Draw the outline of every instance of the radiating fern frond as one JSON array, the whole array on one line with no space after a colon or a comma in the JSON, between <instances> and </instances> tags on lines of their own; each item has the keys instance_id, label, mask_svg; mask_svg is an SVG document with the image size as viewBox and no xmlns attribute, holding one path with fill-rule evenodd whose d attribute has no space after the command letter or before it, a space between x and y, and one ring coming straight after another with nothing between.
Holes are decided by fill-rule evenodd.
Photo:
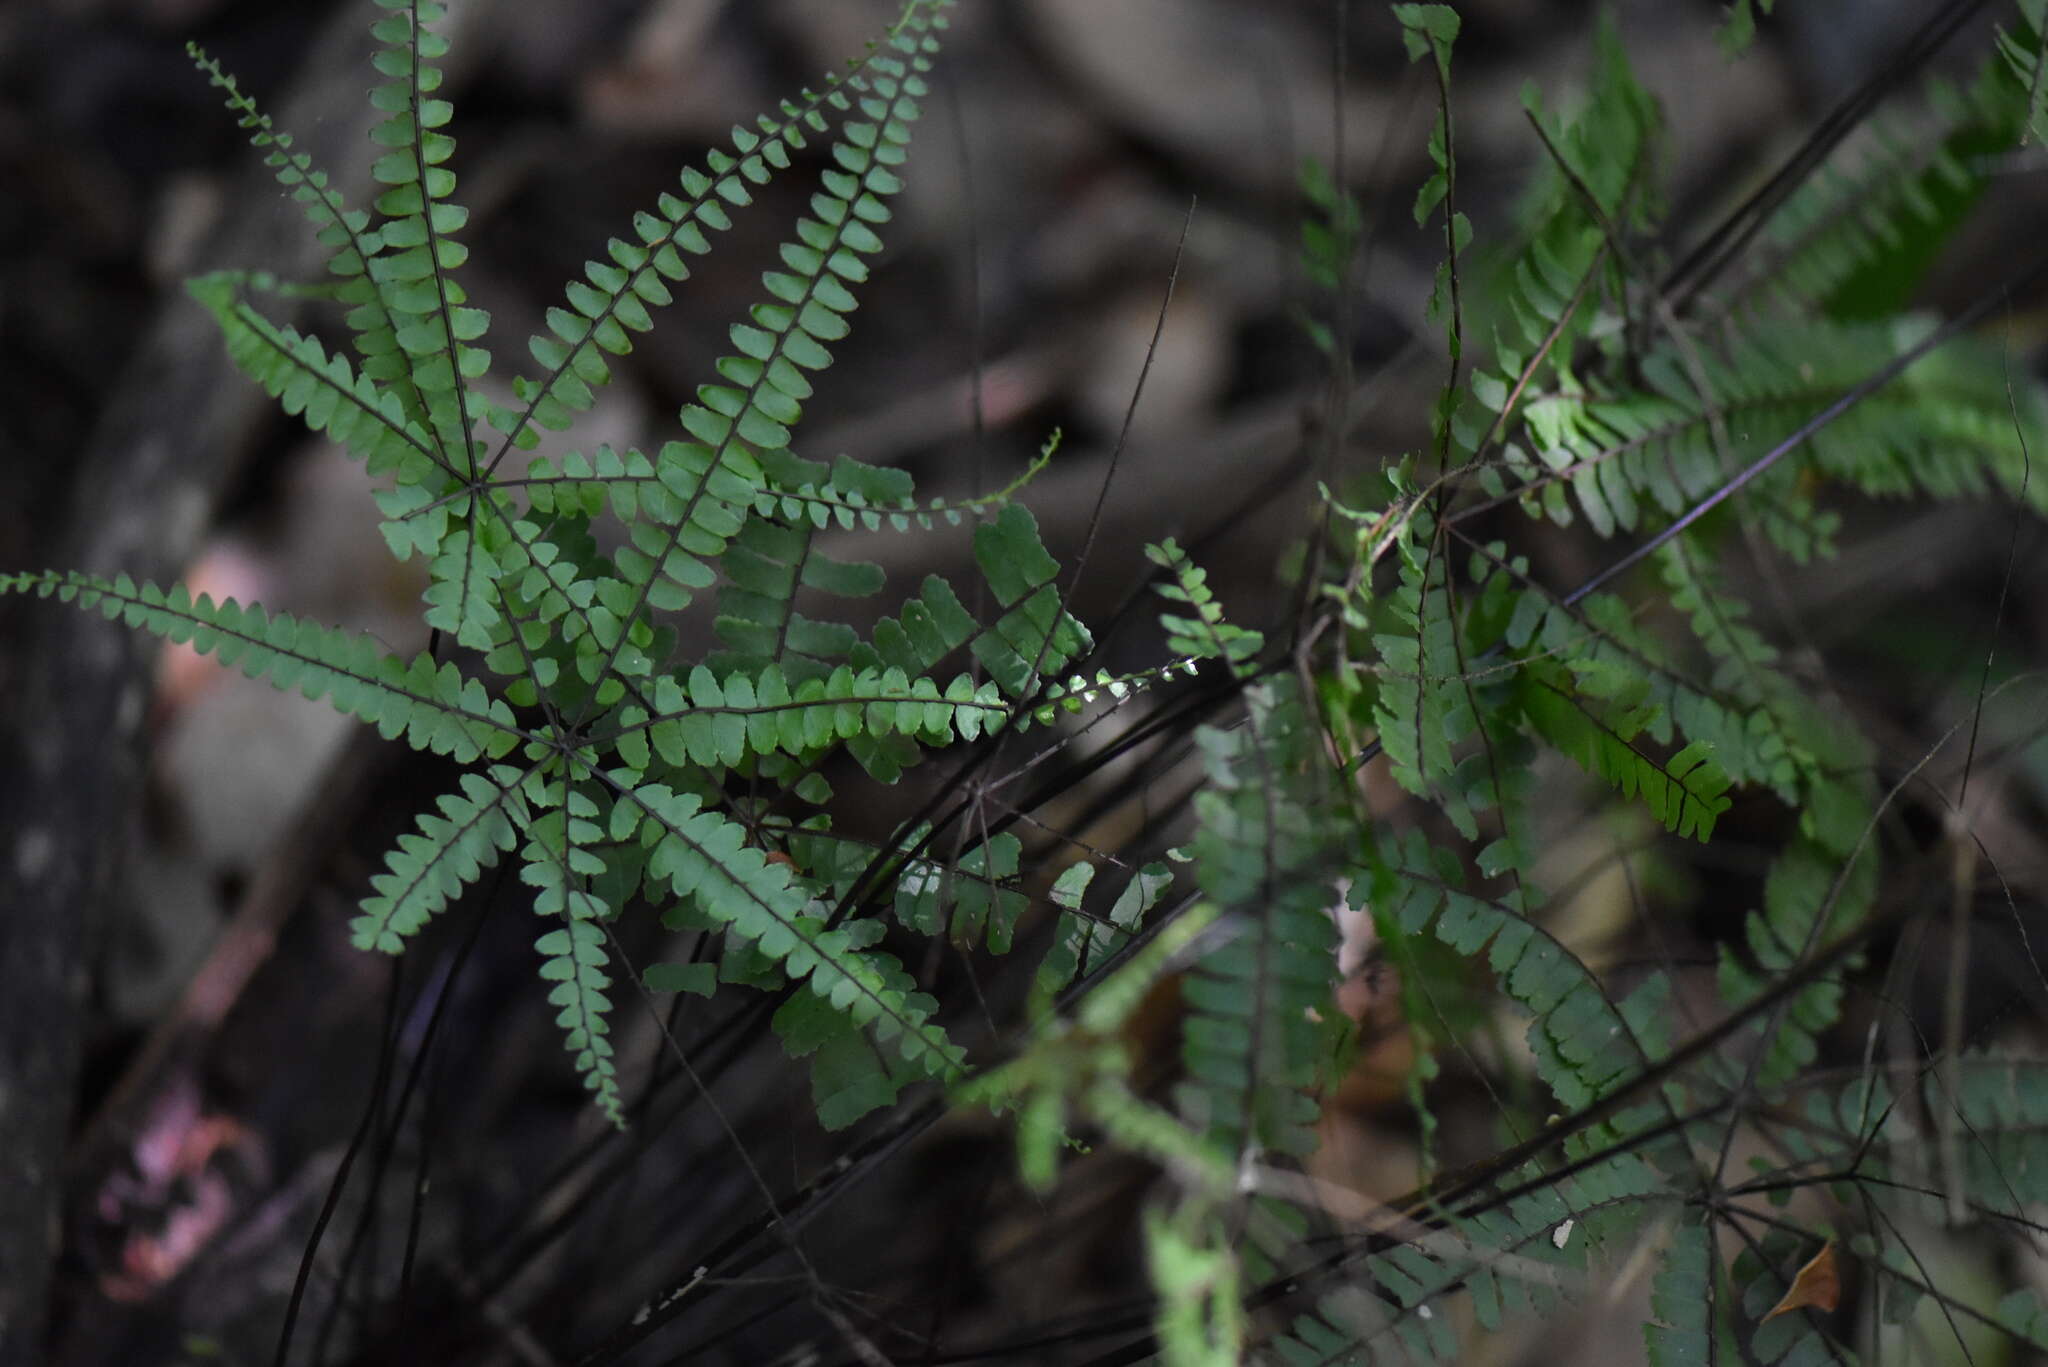
<instances>
[{"instance_id":1,"label":"radiating fern frond","mask_svg":"<svg viewBox=\"0 0 2048 1367\"><path fill-rule=\"evenodd\" d=\"M489 697L482 684L424 653L406 662L366 633L348 633L228 600L217 605L204 593L195 600L182 585L167 590L122 576L110 581L74 572L0 575L0 593L32 593L100 611L102 615L191 648L283 690L295 689L310 699L326 698L337 711L371 723L387 738L405 737L409 745L463 761L502 757L528 738L504 701Z\"/></svg>"},{"instance_id":2,"label":"radiating fern frond","mask_svg":"<svg viewBox=\"0 0 2048 1367\"><path fill-rule=\"evenodd\" d=\"M882 249L875 228L891 218L884 200L902 188L891 167L903 162L936 42L934 16L922 9L907 10L886 52L870 58L873 75L850 74L845 85L858 93L864 120L843 125L830 153L840 169L825 171L809 215L798 220L796 242L783 245L784 271L769 271L762 279L772 301L753 306L748 324L733 324L730 335L736 351L718 363L723 384L703 385L680 419L693 441L673 444L673 460L692 484L678 516L666 524L632 523L633 541L613 557L630 592L626 617L637 616L644 606L679 608L711 579L691 539L692 528L708 534L703 554L716 556L739 528L765 483L759 454L786 449L809 389L799 372L830 365L832 345L849 335L855 287L868 277L862 258ZM597 327L588 316L577 316L565 341L572 344ZM594 290L587 304L603 308Z\"/></svg>"},{"instance_id":3,"label":"radiating fern frond","mask_svg":"<svg viewBox=\"0 0 2048 1367\"><path fill-rule=\"evenodd\" d=\"M334 299L351 307L346 320L353 333L363 376L397 393L407 420L422 432L429 431L427 411L397 339L395 323L383 289L369 265L387 246L383 230L371 227L368 212L347 207L338 190L305 152L294 150L293 135L275 128L272 122L240 88L235 77L226 73L195 43L187 43L188 56L209 76L209 84L226 92L226 102L256 147L265 151L264 160L313 225L318 242L328 249L327 271L337 279L329 291Z\"/></svg>"},{"instance_id":4,"label":"radiating fern frond","mask_svg":"<svg viewBox=\"0 0 2048 1367\"><path fill-rule=\"evenodd\" d=\"M964 518L992 513L1004 507L1049 464L1063 437L1055 428L1031 463L1002 489L956 501L940 498L920 502L912 496L914 485L907 472L865 464L842 455L829 468L786 452L762 453L770 485L757 499L756 512L793 525L808 524L820 529L835 525L844 530L930 530L940 525L958 526Z\"/></svg>"},{"instance_id":5,"label":"radiating fern frond","mask_svg":"<svg viewBox=\"0 0 2048 1367\"><path fill-rule=\"evenodd\" d=\"M1620 339L1620 324L1628 312L1626 264L1608 233L1642 231L1652 226L1656 205L1647 171L1663 123L1655 101L1636 82L1612 25L1603 21L1596 33L1595 64L1583 106L1569 119L1546 116L1533 88L1524 93L1524 109L1555 157L1529 192L1523 215L1529 243L1505 269L1493 365L1474 373L1471 390L1483 406L1497 414L1492 427L1498 431L1520 406L1533 414L1534 400L1549 393L1574 394L1581 386L1575 372L1580 345L1594 341L1611 351Z\"/></svg>"},{"instance_id":6,"label":"radiating fern frond","mask_svg":"<svg viewBox=\"0 0 2048 1367\"><path fill-rule=\"evenodd\" d=\"M607 1017L610 1007L606 922L617 913L591 890L591 880L605 873L604 863L592 848L605 837L598 802L589 794L558 777L539 784L522 857L521 880L535 889L533 910L541 916L561 919L561 926L542 935L534 946L542 957L541 978L554 984L548 995L577 1070L604 1113L616 1125L624 1126L622 1104Z\"/></svg>"},{"instance_id":7,"label":"radiating fern frond","mask_svg":"<svg viewBox=\"0 0 2048 1367\"><path fill-rule=\"evenodd\" d=\"M1768 776L1759 775L1800 811L1804 832L1826 850L1845 857L1858 842L1875 805L1867 776L1874 756L1867 741L1774 668L1777 650L1748 624L1746 607L1723 589L1703 555L1686 538L1673 543L1660 557L1673 606L1685 613L1695 635L1716 662L1710 685L1749 713L1744 735L1750 753L1768 767Z\"/></svg>"},{"instance_id":8,"label":"radiating fern frond","mask_svg":"<svg viewBox=\"0 0 2048 1367\"><path fill-rule=\"evenodd\" d=\"M1469 838L1477 835L1472 806L1451 788L1456 766L1454 748L1470 736L1477 719L1466 703L1459 668L1464 654L1455 636L1459 629L1452 612L1448 562L1434 550L1427 519L1419 519L1412 536L1403 538L1399 547L1399 580L1387 597L1387 622L1373 640L1382 664L1373 714L1393 778L1417 796L1446 799L1446 811Z\"/></svg>"},{"instance_id":9,"label":"radiating fern frond","mask_svg":"<svg viewBox=\"0 0 2048 1367\"><path fill-rule=\"evenodd\" d=\"M1669 1024L1662 1011L1671 987L1662 974L1648 976L1625 1000L1613 1002L1597 975L1530 916L1499 901L1465 892L1454 878L1459 862L1446 851L1433 850L1421 832L1411 831L1398 840L1388 837L1376 843L1361 879L1389 928L1404 937L1428 932L1460 956L1475 958L1484 950L1488 969L1504 994L1521 1005L1532 1017L1526 1036L1538 1074L1567 1110L1576 1110L1600 1098L1622 1080L1637 1073L1669 1046ZM1653 1108L1612 1121L1617 1134L1639 1126L1657 1112Z\"/></svg>"},{"instance_id":10,"label":"radiating fern frond","mask_svg":"<svg viewBox=\"0 0 2048 1367\"><path fill-rule=\"evenodd\" d=\"M1654 350L1642 360L1643 392L1590 384L1576 393L1547 394L1523 404L1530 456L1512 446L1503 463L1520 486L1524 507L1564 525L1573 519L1564 488L1599 535L1632 529L1659 514L1679 514L1722 481L1731 462L1746 463L1779 444L1816 413L1887 364L1925 333L1926 323L1904 320L1877 325L1813 320L1728 336L1724 348L1695 350L1685 361L1673 350ZM1828 425L1754 483L1745 494L1766 534L1797 562L1829 553L1837 515L1813 509L1812 481L1836 479L1872 496L1899 497L1918 490L1944 499L1981 493L1997 485L2048 508L2048 497L2025 478L2025 450L2041 448L2043 407L2037 390L2027 385L2008 401L1995 348L1962 340L1919 363ZM1717 425L1728 444L1716 449Z\"/></svg>"},{"instance_id":11,"label":"radiating fern frond","mask_svg":"<svg viewBox=\"0 0 2048 1367\"><path fill-rule=\"evenodd\" d=\"M510 766L494 765L484 774L464 773L459 780L460 793L443 794L437 801L438 812L423 812L418 821L419 832L404 834L386 857L386 872L371 878L372 894L361 903L359 915L350 923L351 937L357 948L395 954L403 950L404 942L517 843L517 832L531 824L531 794L526 783L530 776Z\"/></svg>"},{"instance_id":12,"label":"radiating fern frond","mask_svg":"<svg viewBox=\"0 0 2048 1367\"><path fill-rule=\"evenodd\" d=\"M510 446L532 446L535 426L561 431L594 403L593 389L610 380L610 357L631 351L630 333L652 328L650 310L672 302L670 287L691 276L685 258L710 252L709 235L732 228L728 207L747 208L755 190L792 166L790 154L857 108L861 119L843 124L830 156L846 173L883 172L869 183L846 181L812 203L820 218L800 221L797 240L780 248L791 274L770 273L770 290L796 312L779 328L754 320L771 334L783 331L813 305L837 315L853 306L832 276L859 284L867 275L856 254L872 250L872 233L844 228L843 213L859 204L862 223L886 222L877 199L894 190L886 168L901 164L918 109L912 98L923 94L921 74L949 0L909 0L885 37L847 71L828 75L820 88L780 102L778 115L761 115L753 129L733 126L728 149L711 149L702 168L685 167L680 174L680 196L668 192L632 218L636 243L612 237L606 244L607 261L586 261L583 280L568 283L565 303L547 311L547 333L534 335L527 346L544 375L514 381L521 412L494 415ZM734 334L743 354L720 361L720 373L751 396L742 404L759 423L794 424L811 387L799 368L817 369L810 346L779 348L763 337ZM761 440L758 431L741 434L759 450L775 450L787 441Z\"/></svg>"},{"instance_id":13,"label":"radiating fern frond","mask_svg":"<svg viewBox=\"0 0 2048 1367\"><path fill-rule=\"evenodd\" d=\"M634 704L620 710L621 730L615 738L630 761L644 769L648 745L674 766L736 767L747 755L782 753L808 759L831 746L866 736L900 735L938 746L973 737L1002 721L1009 711L990 683L975 685L967 675L958 676L943 690L929 678L909 679L895 669L854 671L842 665L824 678L812 677L792 687L778 666L769 666L757 677L738 672L720 681L706 665L693 669L686 683L666 675L654 681L651 713Z\"/></svg>"},{"instance_id":14,"label":"radiating fern frond","mask_svg":"<svg viewBox=\"0 0 2048 1367\"><path fill-rule=\"evenodd\" d=\"M263 288L275 284L269 276L220 271L188 282L188 291L213 314L221 329L231 361L313 431L324 436L364 462L371 475L391 476L403 485L423 485L435 494L460 477L424 428L407 414L401 394L354 370L344 356L330 355L318 340L267 319L242 297L245 287ZM398 527L405 542L430 546L441 527L437 522Z\"/></svg>"},{"instance_id":15,"label":"radiating fern frond","mask_svg":"<svg viewBox=\"0 0 2048 1367\"><path fill-rule=\"evenodd\" d=\"M656 784L636 786L613 779L616 796L609 825L613 840L639 838L649 847L648 874L689 905L744 939L833 1009L874 1032L927 1077L945 1079L958 1071L963 1055L932 1019L935 1002L912 989L896 960L871 946L880 929L874 922L853 922L832 929L810 906L811 899L783 864L768 861L760 850L748 844L743 826L705 807L699 797Z\"/></svg>"},{"instance_id":16,"label":"radiating fern frond","mask_svg":"<svg viewBox=\"0 0 2048 1367\"><path fill-rule=\"evenodd\" d=\"M370 30L384 45L372 63L389 81L371 91L371 104L387 115L371 135L386 151L371 167L372 178L386 188L375 200L384 252L371 259L368 268L391 320L407 381L417 393L442 461L472 479L480 469L473 431L480 399L469 387L489 369L489 352L469 344L480 338L489 319L482 311L465 307L466 295L451 273L467 260L467 249L453 236L466 223L468 211L451 199L457 178L445 164L453 154L454 139L441 130L453 116L450 102L435 96L443 75L432 63L447 54L448 40L430 27L445 18L445 6L436 0L374 0L387 13Z\"/></svg>"}]
</instances>

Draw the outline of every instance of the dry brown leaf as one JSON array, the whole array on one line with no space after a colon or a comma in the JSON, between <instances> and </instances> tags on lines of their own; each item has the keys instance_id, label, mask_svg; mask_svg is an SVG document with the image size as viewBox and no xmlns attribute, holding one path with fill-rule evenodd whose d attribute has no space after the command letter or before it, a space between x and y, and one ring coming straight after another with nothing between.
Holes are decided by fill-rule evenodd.
<instances>
[{"instance_id":1,"label":"dry brown leaf","mask_svg":"<svg viewBox=\"0 0 2048 1367\"><path fill-rule=\"evenodd\" d=\"M1791 1311L1810 1308L1831 1312L1837 1308L1840 1292L1840 1281L1834 1243L1830 1241L1798 1271L1791 1286L1775 1307L1762 1317L1764 1322Z\"/></svg>"}]
</instances>

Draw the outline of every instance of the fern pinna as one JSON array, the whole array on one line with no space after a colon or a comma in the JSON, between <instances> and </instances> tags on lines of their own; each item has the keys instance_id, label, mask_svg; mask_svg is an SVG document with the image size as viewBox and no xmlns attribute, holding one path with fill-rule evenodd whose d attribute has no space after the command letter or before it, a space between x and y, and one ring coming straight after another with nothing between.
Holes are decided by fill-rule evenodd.
<instances>
[{"instance_id":1,"label":"fern pinna","mask_svg":"<svg viewBox=\"0 0 2048 1367\"><path fill-rule=\"evenodd\" d=\"M439 98L442 6L429 0L378 0L376 200L356 209L210 58L192 50L328 250L328 284L292 290L340 303L353 356L266 315L260 301L285 287L264 273L211 274L189 288L217 320L233 360L288 410L370 469L392 552L428 562L425 613L437 647L403 660L373 641L253 607L77 572L9 575L1 587L74 601L302 693L470 768L389 854L352 926L359 947L393 954L486 870L509 861L548 927L536 941L541 976L577 1069L607 1116L622 1119L609 1022L621 967L611 925L635 896L658 905L668 925L723 933L726 980L803 988L776 1017L792 1052L813 1056L824 1120L839 1126L892 1099L905 1081L954 1078L964 1057L868 915L847 915L866 851L833 840L821 760L843 748L880 781L892 781L929 749L1029 722L1096 696L1097 682L1060 676L1091 644L1063 603L1031 515L1002 494L955 508L915 503L908 476L843 460L829 470L790 452L816 372L833 361L886 226L951 0L912 0L864 59L733 133L568 284L503 404L488 390L487 314L468 304L448 102ZM728 352L679 417L683 436L648 452L607 448L531 459L541 431L566 430L734 216L809 149L827 168ZM800 593L866 597L882 587L875 567L832 560L813 539L833 522L909 529L976 517L975 554L998 612L979 622L938 577L868 638L796 610ZM1015 837L971 843L897 906L908 924L1005 949L1018 898ZM722 649L680 666L669 615L716 587ZM711 991L711 965L652 965L643 976L653 990ZM623 531L602 550L593 526L604 517ZM747 801L727 796L730 777L746 777Z\"/></svg>"}]
</instances>

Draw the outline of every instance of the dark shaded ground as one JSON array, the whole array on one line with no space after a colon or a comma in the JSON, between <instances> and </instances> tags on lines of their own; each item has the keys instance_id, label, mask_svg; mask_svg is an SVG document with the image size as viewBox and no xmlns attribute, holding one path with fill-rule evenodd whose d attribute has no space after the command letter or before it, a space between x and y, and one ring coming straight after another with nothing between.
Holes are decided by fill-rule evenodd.
<instances>
[{"instance_id":1,"label":"dark shaded ground","mask_svg":"<svg viewBox=\"0 0 2048 1367\"><path fill-rule=\"evenodd\" d=\"M345 918L381 851L448 776L265 686L172 662L89 619L0 602L0 815L0 1160L29 1180L0 1183L0 1360L31 1362L46 1294L51 1362L261 1361L338 1165L358 1165L326 1240L298 1340L338 1361L573 1361L755 1221L758 1194L711 1113L656 1064L639 1124L625 1141L600 1137L533 991L528 934L486 888L390 974L346 946ZM854 347L822 380L806 449L907 465L930 496L1004 484L1057 425L1068 443L1030 497L1056 554L1079 544L1195 199L1175 300L1079 607L1091 621L1134 583L1144 540L1205 538L1224 596L1250 621L1281 595L1271 567L1301 525L1303 436L1317 400L1314 359L1294 326L1295 160L1330 149L1331 18L1314 0L969 0ZM33 0L0 12L0 569L48 565L177 577L419 646L411 576L389 568L358 473L296 430L228 369L179 277L230 263L305 272L297 221L180 49L196 36L353 185L362 181L367 6ZM524 335L575 269L725 129L857 50L894 7L879 3L479 0L457 6L451 81L477 297L509 339ZM1127 1295L1138 1283L1132 1173L1100 1168L1041 1210L1013 1192L992 1128L950 1119L899 1153L803 1236L836 1296L786 1295L787 1258L630 1360L746 1363L902 1314L893 1298L920 1291L915 1331L977 1340ZM1800 132L1919 13L1912 5L1800 5L1750 62L1727 69L1712 44L1713 6L1642 2L1620 10L1643 79L1671 97L1677 208L1703 214ZM1346 172L1383 223L1352 351L1385 396L1349 456L1369 463L1417 444L1438 359L1415 341L1435 247L1408 218L1429 115L1382 8L1360 6L1349 27ZM1586 60L1584 6L1485 0L1458 55L1465 185L1474 217L1498 222L1534 152L1516 100L1524 76L1563 90ZM778 186L627 365L576 444L658 438L746 305L799 192ZM808 1126L802 1081L746 1021L691 1020L723 1114L778 1192L797 1190L840 1150ZM1999 583L1977 511L1874 529L1908 547L1923 580L1899 583L1883 559L1818 578L1814 602L1934 582L1974 609ZM347 1159L388 1031L407 1059L431 1030L439 1042L397 1139ZM1928 302L1967 298L2030 232L2026 186L1962 242ZM961 542L893 541L869 552L905 573L961 563ZM1412 1162L1398 1133L1360 1126L1357 1164ZM64 1250L46 1289L33 1256L49 1217ZM2038 643L2043 602L2023 593L2009 612ZM621 1046L647 1069L652 1031L639 1021Z\"/></svg>"}]
</instances>

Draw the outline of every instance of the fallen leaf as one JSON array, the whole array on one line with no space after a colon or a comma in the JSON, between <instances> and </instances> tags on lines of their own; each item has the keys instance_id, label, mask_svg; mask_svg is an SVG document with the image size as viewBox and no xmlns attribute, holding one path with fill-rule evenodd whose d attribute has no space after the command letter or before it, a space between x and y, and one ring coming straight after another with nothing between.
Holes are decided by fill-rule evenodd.
<instances>
[{"instance_id":1,"label":"fallen leaf","mask_svg":"<svg viewBox=\"0 0 2048 1367\"><path fill-rule=\"evenodd\" d=\"M1832 1312L1838 1307L1840 1283L1834 1245L1831 1240L1810 1260L1797 1273L1791 1286L1775 1307L1761 1318L1766 1322L1784 1313L1809 1308Z\"/></svg>"}]
</instances>

